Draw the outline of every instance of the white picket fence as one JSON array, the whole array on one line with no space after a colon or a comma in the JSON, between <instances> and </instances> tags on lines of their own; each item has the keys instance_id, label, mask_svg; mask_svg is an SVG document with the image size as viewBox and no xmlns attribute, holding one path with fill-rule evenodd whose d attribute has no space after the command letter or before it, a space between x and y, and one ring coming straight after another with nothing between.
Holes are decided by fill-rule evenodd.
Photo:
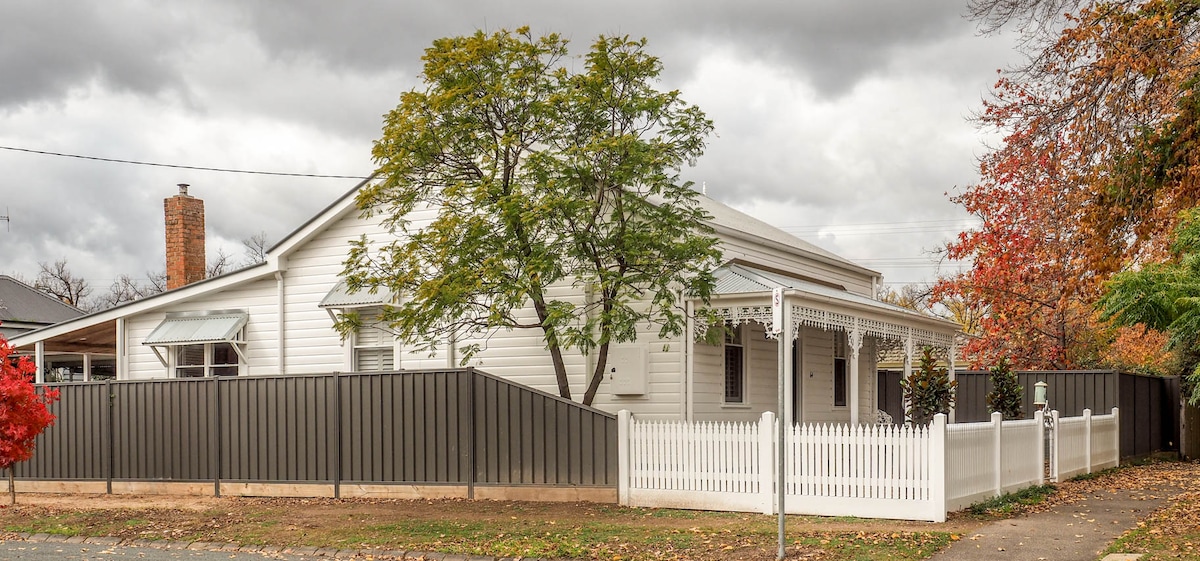
<instances>
[{"instance_id":1,"label":"white picket fence","mask_svg":"<svg viewBox=\"0 0 1200 561\"><path fill-rule=\"evenodd\" d=\"M1045 482L1045 426L1040 411L1035 419L1003 422L997 413L990 422L948 425L940 414L929 427L915 428L902 425L794 425L785 429L786 470L784 480L786 513L943 521L947 513L991 496ZM619 413L619 500L623 505L772 513L777 509L777 424L773 413L767 412L756 422L638 421L627 410ZM1059 419L1054 412L1051 475L1060 478L1118 463L1118 416L1116 408L1111 415Z\"/></svg>"},{"instance_id":2,"label":"white picket fence","mask_svg":"<svg viewBox=\"0 0 1200 561\"><path fill-rule=\"evenodd\" d=\"M1113 408L1110 415L1092 415L1090 410L1084 409L1082 417L1060 418L1056 410L1052 412L1051 457L1050 471L1053 479L1059 481L1078 475L1116 466L1119 462L1120 433L1118 408Z\"/></svg>"}]
</instances>

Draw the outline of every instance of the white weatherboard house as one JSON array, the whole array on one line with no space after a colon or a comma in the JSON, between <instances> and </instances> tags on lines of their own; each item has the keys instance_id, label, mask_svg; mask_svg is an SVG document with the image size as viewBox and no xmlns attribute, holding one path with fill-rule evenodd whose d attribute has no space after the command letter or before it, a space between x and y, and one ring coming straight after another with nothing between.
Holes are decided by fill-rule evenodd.
<instances>
[{"instance_id":1,"label":"white weatherboard house","mask_svg":"<svg viewBox=\"0 0 1200 561\"><path fill-rule=\"evenodd\" d=\"M956 325L883 303L874 298L880 275L701 195L723 250L725 264L716 273L718 281L710 306L735 328L722 345L704 344L689 336L661 341L656 327L647 325L636 343L614 346L609 357L613 368L600 388L594 405L611 412L627 409L641 419L753 420L777 408L778 341L773 335L772 290L784 289L781 337L792 350L784 354L785 418L800 422L875 423L877 407L875 366L880 352L902 348L909 359L925 345L951 351ZM380 296L346 293L338 278L351 241L365 234L378 240L389 234L375 221L362 218L354 202L357 186L271 248L264 263L186 285L203 265L203 202L182 192L166 200L168 292L15 336L11 342L44 367L62 361L113 364L117 380L218 376L247 376L458 367L453 344L440 345L438 355L410 351L383 331L369 327L345 340L333 329L334 316L342 310L383 305ZM538 389L556 394L555 376L539 330L516 330L491 336L469 365ZM582 395L593 358L570 352L565 354L573 395ZM552 297L586 297L569 286L561 286ZM414 216L414 224L432 217ZM708 326L692 325L695 334Z\"/></svg>"}]
</instances>

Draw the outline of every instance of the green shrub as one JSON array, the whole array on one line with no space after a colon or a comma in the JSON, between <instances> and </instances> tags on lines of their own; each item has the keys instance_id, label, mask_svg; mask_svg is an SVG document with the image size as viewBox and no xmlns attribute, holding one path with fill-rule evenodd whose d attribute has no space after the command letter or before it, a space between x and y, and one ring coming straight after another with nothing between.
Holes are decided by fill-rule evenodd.
<instances>
[{"instance_id":1,"label":"green shrub","mask_svg":"<svg viewBox=\"0 0 1200 561\"><path fill-rule=\"evenodd\" d=\"M1032 486L973 504L968 508L973 515L1000 514L1011 514L1021 506L1032 505L1040 503L1047 497L1056 491L1056 486L1049 484Z\"/></svg>"},{"instance_id":2,"label":"green shrub","mask_svg":"<svg viewBox=\"0 0 1200 561\"><path fill-rule=\"evenodd\" d=\"M958 382L950 380L946 369L937 366L932 347L927 347L923 350L919 368L908 377L901 380L904 400L908 408L908 422L914 426L927 426L938 412L948 414L954 402L954 393Z\"/></svg>"},{"instance_id":3,"label":"green shrub","mask_svg":"<svg viewBox=\"0 0 1200 561\"><path fill-rule=\"evenodd\" d=\"M1022 408L1023 389L1020 385L1016 374L1012 371L1010 361L1005 357L989 369L992 388L985 397L989 412L1000 412L1005 420L1020 419L1023 413Z\"/></svg>"}]
</instances>

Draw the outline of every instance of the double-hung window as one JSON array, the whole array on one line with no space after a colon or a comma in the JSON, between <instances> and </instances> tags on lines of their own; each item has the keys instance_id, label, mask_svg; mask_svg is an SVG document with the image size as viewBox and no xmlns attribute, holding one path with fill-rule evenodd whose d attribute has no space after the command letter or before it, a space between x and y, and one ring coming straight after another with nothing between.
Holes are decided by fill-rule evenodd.
<instances>
[{"instance_id":1,"label":"double-hung window","mask_svg":"<svg viewBox=\"0 0 1200 561\"><path fill-rule=\"evenodd\" d=\"M847 348L846 338L844 332L835 332L833 337L834 341L833 360L833 405L839 407L843 407L847 405L847 379L848 375Z\"/></svg>"},{"instance_id":2,"label":"double-hung window","mask_svg":"<svg viewBox=\"0 0 1200 561\"><path fill-rule=\"evenodd\" d=\"M240 358L234 349L233 344L224 342L182 345L176 347L174 373L175 378L192 378L222 376L235 376L239 374L241 366Z\"/></svg>"},{"instance_id":3,"label":"double-hung window","mask_svg":"<svg viewBox=\"0 0 1200 561\"><path fill-rule=\"evenodd\" d=\"M352 362L353 370L361 372L372 371L390 371L395 370L395 339L390 330L377 319L381 312L381 308L363 308L358 311L362 324L353 335L352 355Z\"/></svg>"},{"instance_id":4,"label":"double-hung window","mask_svg":"<svg viewBox=\"0 0 1200 561\"><path fill-rule=\"evenodd\" d=\"M745 404L745 349L743 343L743 330L741 326L726 328L724 348L724 404Z\"/></svg>"}]
</instances>

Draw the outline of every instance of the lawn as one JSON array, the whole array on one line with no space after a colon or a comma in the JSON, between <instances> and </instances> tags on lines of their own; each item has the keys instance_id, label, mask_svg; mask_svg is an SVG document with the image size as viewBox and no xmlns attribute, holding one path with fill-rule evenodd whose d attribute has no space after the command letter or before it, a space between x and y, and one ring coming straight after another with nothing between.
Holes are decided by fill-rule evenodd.
<instances>
[{"instance_id":1,"label":"lawn","mask_svg":"<svg viewBox=\"0 0 1200 561\"><path fill-rule=\"evenodd\" d=\"M359 550L432 551L479 555L621 561L657 560L771 560L775 558L777 518L768 515L631 508L605 504L446 500L422 501L94 495L86 496L23 494L17 506L0 508L0 531L118 537L127 540L199 541L248 545L302 546ZM1149 559L1200 558L1200 489L1196 489L1197 464L1164 463L1113 470L1096 476L1017 493L953 515L944 523L789 516L787 548L790 559L903 561L924 559L989 521L1053 507L1108 487L1148 488L1164 481L1193 492L1181 495L1114 544L1109 551L1150 553Z\"/></svg>"},{"instance_id":2,"label":"lawn","mask_svg":"<svg viewBox=\"0 0 1200 561\"><path fill-rule=\"evenodd\" d=\"M0 509L0 526L4 531L69 535L114 536L129 540L196 541L258 545L333 547L337 549L434 551L497 556L610 560L775 559L777 518L767 515L628 508L604 504L442 500L437 501L146 497L22 495L18 506ZM962 516L943 524L816 517L789 517L788 550L790 558L833 560L916 560L924 558L980 524L977 518Z\"/></svg>"}]
</instances>

